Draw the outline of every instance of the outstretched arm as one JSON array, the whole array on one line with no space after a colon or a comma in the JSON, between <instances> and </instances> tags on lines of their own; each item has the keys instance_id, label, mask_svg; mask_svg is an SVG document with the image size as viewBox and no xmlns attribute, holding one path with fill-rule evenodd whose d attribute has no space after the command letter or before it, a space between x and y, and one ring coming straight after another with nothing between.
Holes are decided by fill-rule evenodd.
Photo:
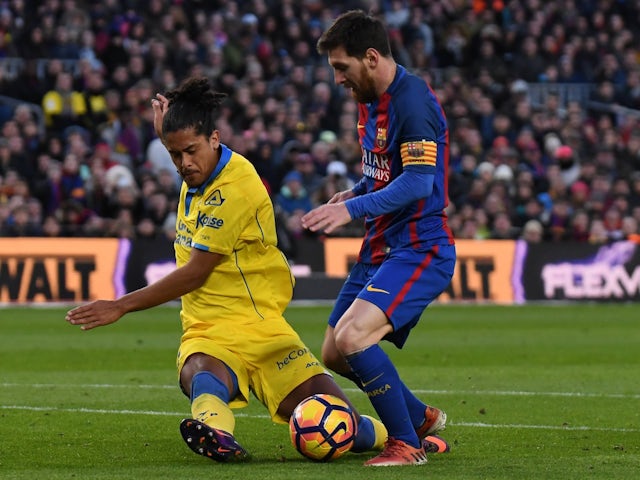
<instances>
[{"instance_id":1,"label":"outstretched arm","mask_svg":"<svg viewBox=\"0 0 640 480\"><path fill-rule=\"evenodd\" d=\"M191 252L190 260L183 266L174 271L155 283L129 293L116 300L99 300L74 308L67 313L66 320L73 325L81 325L81 329L86 330L113 323L129 312L147 309L175 299L200 287L205 281L213 269L222 260L222 255L203 251L194 248Z\"/></svg>"},{"instance_id":2,"label":"outstretched arm","mask_svg":"<svg viewBox=\"0 0 640 480\"><path fill-rule=\"evenodd\" d=\"M384 214L393 212L422 198L426 198L432 194L435 175L431 171L423 167L406 166L404 172L383 189L361 196L353 198L346 202L346 206L352 218L360 218L365 216L374 217Z\"/></svg>"},{"instance_id":3,"label":"outstretched arm","mask_svg":"<svg viewBox=\"0 0 640 480\"><path fill-rule=\"evenodd\" d=\"M365 216L373 217L392 212L401 208L410 203L422 198L428 197L433 192L434 175L431 171L420 167L407 166L405 171L383 189L362 195L349 198L344 198L335 203L331 201L327 204L317 207L303 216L302 225L312 231L322 231L330 233L340 226L349 222L353 219Z\"/></svg>"}]
</instances>

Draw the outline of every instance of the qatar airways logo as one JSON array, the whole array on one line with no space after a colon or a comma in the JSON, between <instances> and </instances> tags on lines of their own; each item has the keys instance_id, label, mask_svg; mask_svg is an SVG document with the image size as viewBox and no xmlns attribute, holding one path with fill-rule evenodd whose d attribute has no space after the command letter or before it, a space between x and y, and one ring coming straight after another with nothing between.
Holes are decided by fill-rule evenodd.
<instances>
[{"instance_id":1,"label":"qatar airways logo","mask_svg":"<svg viewBox=\"0 0 640 480\"><path fill-rule=\"evenodd\" d=\"M390 158L386 155L373 153L363 148L362 161L362 167L363 175L371 178L377 181L387 182L391 179L390 166Z\"/></svg>"},{"instance_id":2,"label":"qatar airways logo","mask_svg":"<svg viewBox=\"0 0 640 480\"><path fill-rule=\"evenodd\" d=\"M573 299L584 298L602 299L611 298L624 298L628 296L634 296L640 293L640 266L629 272L624 266L632 257L635 251L636 245L631 242L618 242L609 246L602 247L594 257L581 262L549 264L542 268L542 278L544 286L544 293L547 298L553 298L556 292L560 292L567 298Z\"/></svg>"}]
</instances>

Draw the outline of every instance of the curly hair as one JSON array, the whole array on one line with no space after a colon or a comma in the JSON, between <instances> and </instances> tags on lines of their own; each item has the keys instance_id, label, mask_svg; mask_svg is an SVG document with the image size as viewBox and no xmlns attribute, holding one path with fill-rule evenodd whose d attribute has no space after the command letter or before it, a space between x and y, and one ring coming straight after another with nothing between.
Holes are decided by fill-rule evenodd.
<instances>
[{"instance_id":1,"label":"curly hair","mask_svg":"<svg viewBox=\"0 0 640 480\"><path fill-rule=\"evenodd\" d=\"M215 122L218 110L226 94L215 92L211 87L207 78L203 77L192 77L183 81L179 87L164 94L169 101L168 109L164 117L162 128L164 134L184 129L193 128L197 135L210 136L215 129Z\"/></svg>"}]
</instances>

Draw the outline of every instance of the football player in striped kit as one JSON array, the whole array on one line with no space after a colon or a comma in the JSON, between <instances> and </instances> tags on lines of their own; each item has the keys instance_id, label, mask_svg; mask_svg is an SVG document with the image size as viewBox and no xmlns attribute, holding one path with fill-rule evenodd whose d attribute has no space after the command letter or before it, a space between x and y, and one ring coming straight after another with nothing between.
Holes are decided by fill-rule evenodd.
<instances>
[{"instance_id":1,"label":"football player in striped kit","mask_svg":"<svg viewBox=\"0 0 640 480\"><path fill-rule=\"evenodd\" d=\"M349 89L359 108L357 131L361 147L363 177L352 189L338 193L324 205L317 207L303 217L303 225L311 231L329 233L356 218L364 218L366 229L358 259L340 292L329 320L322 351L323 361L329 368L352 380L365 392L388 431L389 437L382 452L364 464L370 466L425 464L427 451L448 451L448 445L439 437L433 435L444 428L446 420L445 412L420 401L401 380L395 367L379 344L384 338L401 348L424 311L448 286L453 275L456 260L455 243L447 223L448 129L444 113L433 91L425 81L395 62L392 56L387 33L382 22L360 10L353 10L340 15L317 42L318 52L327 55L337 84Z\"/></svg>"}]
</instances>

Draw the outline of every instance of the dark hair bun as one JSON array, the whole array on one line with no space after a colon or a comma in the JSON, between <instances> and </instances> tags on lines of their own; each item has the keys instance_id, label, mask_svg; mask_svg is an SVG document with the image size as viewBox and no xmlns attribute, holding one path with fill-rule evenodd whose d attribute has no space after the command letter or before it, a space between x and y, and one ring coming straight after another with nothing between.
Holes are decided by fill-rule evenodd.
<instances>
[{"instance_id":1,"label":"dark hair bun","mask_svg":"<svg viewBox=\"0 0 640 480\"><path fill-rule=\"evenodd\" d=\"M206 77L194 77L188 79L177 89L166 94L171 105L173 102L188 104L203 107L206 109L216 109L227 95L213 91L210 86L209 81Z\"/></svg>"}]
</instances>

